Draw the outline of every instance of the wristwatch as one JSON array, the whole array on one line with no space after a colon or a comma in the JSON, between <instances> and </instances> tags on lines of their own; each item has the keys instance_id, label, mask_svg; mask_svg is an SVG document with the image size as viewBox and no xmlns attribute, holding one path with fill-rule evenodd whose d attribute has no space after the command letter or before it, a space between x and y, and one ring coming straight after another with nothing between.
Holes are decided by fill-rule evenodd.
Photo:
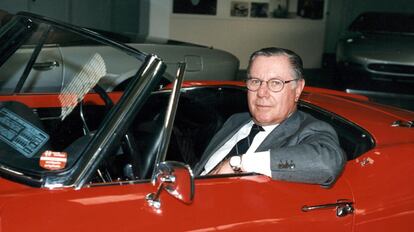
<instances>
[{"instance_id":1,"label":"wristwatch","mask_svg":"<svg viewBox=\"0 0 414 232\"><path fill-rule=\"evenodd\" d=\"M241 172L242 170L242 157L240 156L232 156L229 160L229 164L232 169L236 172Z\"/></svg>"}]
</instances>

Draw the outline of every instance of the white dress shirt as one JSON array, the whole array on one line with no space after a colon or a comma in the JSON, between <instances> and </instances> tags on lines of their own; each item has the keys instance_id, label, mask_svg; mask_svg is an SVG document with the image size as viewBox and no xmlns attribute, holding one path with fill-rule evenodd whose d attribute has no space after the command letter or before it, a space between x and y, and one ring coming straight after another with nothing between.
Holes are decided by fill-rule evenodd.
<instances>
[{"instance_id":1,"label":"white dress shirt","mask_svg":"<svg viewBox=\"0 0 414 232\"><path fill-rule=\"evenodd\" d=\"M242 169L246 172L254 172L263 174L271 177L270 160L270 151L258 152L254 152L264 140L270 133L274 129L279 125L278 125L262 126L265 131L260 131L254 138L251 144L246 153L242 155ZM239 141L248 136L253 125L253 121L250 121L241 128L237 133L212 155L206 164L203 171L200 175L206 175L220 163L227 155L235 145Z\"/></svg>"}]
</instances>

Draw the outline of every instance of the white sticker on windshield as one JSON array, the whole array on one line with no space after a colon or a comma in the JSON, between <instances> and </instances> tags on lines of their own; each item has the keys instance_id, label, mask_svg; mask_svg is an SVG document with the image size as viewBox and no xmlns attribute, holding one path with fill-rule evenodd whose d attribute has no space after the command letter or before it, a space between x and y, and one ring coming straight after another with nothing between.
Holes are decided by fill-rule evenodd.
<instances>
[{"instance_id":1,"label":"white sticker on windshield","mask_svg":"<svg viewBox=\"0 0 414 232\"><path fill-rule=\"evenodd\" d=\"M76 106L91 89L98 83L99 79L106 75L106 67L105 63L103 59L100 55L96 53L82 68L82 70L78 73L76 75L67 86L66 85L59 96L59 99L62 105L62 109L61 116L62 120L71 113Z\"/></svg>"},{"instance_id":2,"label":"white sticker on windshield","mask_svg":"<svg viewBox=\"0 0 414 232\"><path fill-rule=\"evenodd\" d=\"M49 140L49 135L6 108L0 108L0 139L8 144L16 150L28 158L30 158L37 153L42 146Z\"/></svg>"}]
</instances>

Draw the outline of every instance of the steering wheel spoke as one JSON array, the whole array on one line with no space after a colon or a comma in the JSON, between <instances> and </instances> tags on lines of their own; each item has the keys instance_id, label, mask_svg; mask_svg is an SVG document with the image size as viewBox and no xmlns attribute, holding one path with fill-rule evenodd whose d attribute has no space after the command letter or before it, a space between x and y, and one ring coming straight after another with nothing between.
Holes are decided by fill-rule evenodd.
<instances>
[{"instance_id":1,"label":"steering wheel spoke","mask_svg":"<svg viewBox=\"0 0 414 232\"><path fill-rule=\"evenodd\" d=\"M122 167L110 167L110 165L121 165L116 162L106 162L104 159L103 163L97 171L97 179L105 183L113 181L115 177L115 179L131 179L131 176L134 179L140 179L139 164L139 153L134 136L132 131L128 130L125 135L121 142L120 147L125 158L127 164L124 161ZM112 100L105 90L98 85L96 85L93 89L105 103L105 110L108 111L112 108L114 104ZM85 114L85 106L81 100L79 108L80 112L80 117L83 124L83 130L86 135L94 133L92 127L88 125L87 118ZM111 175L111 170L125 170L125 165L130 164L129 167L133 174L132 176L130 175L121 174L122 172L115 172L119 174L124 176L115 176ZM112 154L115 156L120 154ZM106 158L107 161L110 158Z\"/></svg>"}]
</instances>

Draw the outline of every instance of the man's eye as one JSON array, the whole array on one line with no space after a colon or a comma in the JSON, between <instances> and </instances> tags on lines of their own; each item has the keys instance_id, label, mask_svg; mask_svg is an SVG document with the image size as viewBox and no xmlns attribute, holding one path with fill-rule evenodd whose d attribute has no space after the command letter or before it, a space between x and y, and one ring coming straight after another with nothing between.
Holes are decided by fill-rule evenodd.
<instances>
[{"instance_id":1,"label":"man's eye","mask_svg":"<svg viewBox=\"0 0 414 232\"><path fill-rule=\"evenodd\" d=\"M260 80L252 79L251 82L252 84L256 85L260 84Z\"/></svg>"},{"instance_id":2,"label":"man's eye","mask_svg":"<svg viewBox=\"0 0 414 232\"><path fill-rule=\"evenodd\" d=\"M269 84L272 86L276 87L281 85L282 83L279 81L274 81L276 80L272 81L269 81Z\"/></svg>"}]
</instances>

